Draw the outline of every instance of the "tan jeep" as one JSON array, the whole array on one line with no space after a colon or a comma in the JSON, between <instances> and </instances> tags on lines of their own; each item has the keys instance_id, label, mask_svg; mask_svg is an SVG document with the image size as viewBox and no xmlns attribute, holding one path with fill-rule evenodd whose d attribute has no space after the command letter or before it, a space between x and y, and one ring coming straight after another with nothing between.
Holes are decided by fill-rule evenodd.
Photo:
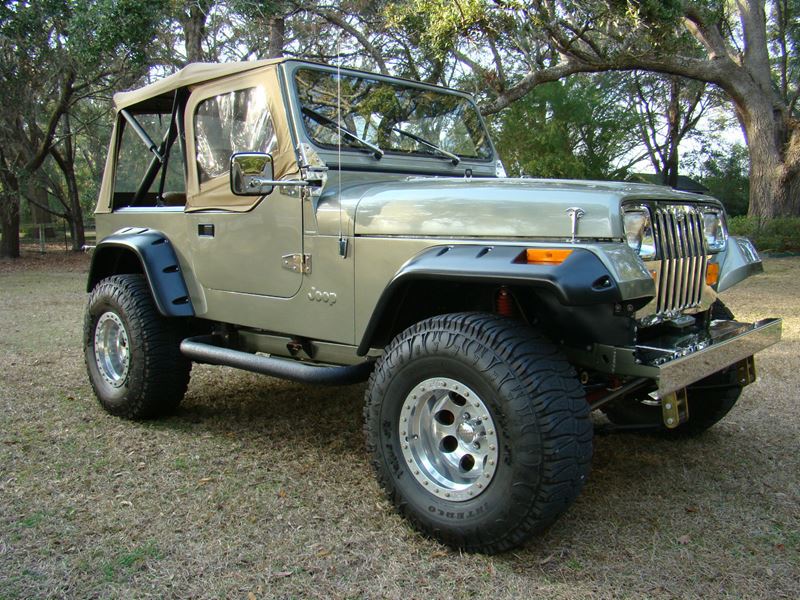
<instances>
[{"instance_id":1,"label":"tan jeep","mask_svg":"<svg viewBox=\"0 0 800 600\"><path fill-rule=\"evenodd\" d=\"M364 431L378 478L397 508L424 532L451 545L473 551L497 552L516 546L553 522L577 497L589 474L593 432L589 411L601 408L619 426L652 427L670 436L702 432L723 417L755 376L752 355L780 339L780 319L739 324L716 295L762 268L750 242L727 236L723 207L717 200L660 187L607 182L507 179L478 110L469 95L425 84L290 59L214 65L194 64L143 89L115 95L116 119L96 215L98 240L89 276L84 338L87 372L104 409L126 418L149 418L175 410L187 389L192 361L224 365L305 382L345 384L367 380Z\"/></svg>"}]
</instances>

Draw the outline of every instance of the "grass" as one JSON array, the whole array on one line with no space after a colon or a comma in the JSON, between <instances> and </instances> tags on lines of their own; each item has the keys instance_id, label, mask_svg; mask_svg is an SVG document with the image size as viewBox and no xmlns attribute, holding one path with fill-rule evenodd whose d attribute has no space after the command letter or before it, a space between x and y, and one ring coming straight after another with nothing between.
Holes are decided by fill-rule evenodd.
<instances>
[{"instance_id":1,"label":"grass","mask_svg":"<svg viewBox=\"0 0 800 600\"><path fill-rule=\"evenodd\" d=\"M495 557L460 554L418 535L393 511L378 489L364 453L360 425L363 385L336 389L300 385L223 368L196 366L185 402L175 417L147 423L124 422L101 411L85 378L80 347L86 257L25 257L18 263L0 263L0 598L227 598L530 597L553 598L800 598L800 420L797 415L800 366L800 299L796 293L800 258L768 259L765 273L726 293L724 299L742 319L784 315L784 342L764 352L757 361L760 379L745 391L738 405L724 421L700 438L675 442L632 434L596 436L592 477L577 503L552 528L521 550Z\"/></svg>"}]
</instances>

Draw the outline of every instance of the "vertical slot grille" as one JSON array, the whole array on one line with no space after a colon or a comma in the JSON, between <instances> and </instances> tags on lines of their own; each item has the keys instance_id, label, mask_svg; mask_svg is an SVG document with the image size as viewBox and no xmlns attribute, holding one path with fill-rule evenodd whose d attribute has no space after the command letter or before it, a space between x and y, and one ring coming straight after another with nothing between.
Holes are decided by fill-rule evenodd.
<instances>
[{"instance_id":1,"label":"vertical slot grille","mask_svg":"<svg viewBox=\"0 0 800 600\"><path fill-rule=\"evenodd\" d=\"M688 205L658 207L654 211L654 230L661 258L661 272L659 277L656 309L658 313L680 310L699 305L702 293L707 260L702 217L698 210Z\"/></svg>"}]
</instances>

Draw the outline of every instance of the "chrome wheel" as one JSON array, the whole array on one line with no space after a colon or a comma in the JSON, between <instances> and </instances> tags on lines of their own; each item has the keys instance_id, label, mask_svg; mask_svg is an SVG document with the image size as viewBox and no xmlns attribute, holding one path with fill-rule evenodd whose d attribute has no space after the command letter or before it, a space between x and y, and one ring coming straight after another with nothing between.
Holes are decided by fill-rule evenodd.
<instances>
[{"instance_id":1,"label":"chrome wheel","mask_svg":"<svg viewBox=\"0 0 800 600\"><path fill-rule=\"evenodd\" d=\"M462 383L449 378L433 378L420 382L407 396L402 406L399 430L403 454L416 480L436 496L452 501L465 501L479 495L491 481L496 469L499 454L496 429L488 408L480 397L471 389Z\"/></svg>"},{"instance_id":2,"label":"chrome wheel","mask_svg":"<svg viewBox=\"0 0 800 600\"><path fill-rule=\"evenodd\" d=\"M110 311L102 314L97 321L94 334L94 353L99 372L107 383L116 388L121 387L126 379L130 364L129 340L125 327L118 315Z\"/></svg>"}]
</instances>

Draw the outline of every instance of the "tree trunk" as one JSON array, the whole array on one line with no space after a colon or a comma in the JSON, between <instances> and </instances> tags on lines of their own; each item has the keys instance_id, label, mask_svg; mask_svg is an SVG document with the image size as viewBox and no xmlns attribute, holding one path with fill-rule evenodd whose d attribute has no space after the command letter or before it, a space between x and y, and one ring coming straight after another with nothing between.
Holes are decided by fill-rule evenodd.
<instances>
[{"instance_id":1,"label":"tree trunk","mask_svg":"<svg viewBox=\"0 0 800 600\"><path fill-rule=\"evenodd\" d=\"M206 59L202 47L202 43L205 38L205 25L207 16L205 11L209 8L209 3L205 2L201 2L191 1L186 8L186 12L181 11L178 18L184 33L184 37L187 57L187 63L198 62L202 62Z\"/></svg>"},{"instance_id":2,"label":"tree trunk","mask_svg":"<svg viewBox=\"0 0 800 600\"><path fill-rule=\"evenodd\" d=\"M663 174L664 184L676 188L678 184L678 147L681 140L680 129L680 123L681 119L680 110L680 84L677 77L672 77L670 83L670 100L667 108L666 115L668 129L666 154L663 169Z\"/></svg>"},{"instance_id":3,"label":"tree trunk","mask_svg":"<svg viewBox=\"0 0 800 600\"><path fill-rule=\"evenodd\" d=\"M283 17L279 16L273 16L269 22L269 37L268 58L278 58L283 56L285 41L285 21Z\"/></svg>"},{"instance_id":4,"label":"tree trunk","mask_svg":"<svg viewBox=\"0 0 800 600\"><path fill-rule=\"evenodd\" d=\"M20 258L19 219L19 196L14 192L6 195L0 206L0 233L3 237L0 241L0 258Z\"/></svg>"},{"instance_id":5,"label":"tree trunk","mask_svg":"<svg viewBox=\"0 0 800 600\"><path fill-rule=\"evenodd\" d=\"M746 137L750 156L750 200L748 215L761 221L783 216L800 216L800 122L786 116L783 111L777 110L769 97L752 92L733 99Z\"/></svg>"},{"instance_id":6,"label":"tree trunk","mask_svg":"<svg viewBox=\"0 0 800 600\"><path fill-rule=\"evenodd\" d=\"M85 241L85 235L83 221L83 214L75 171L75 158L74 139L71 131L70 114L65 112L63 119L63 128L65 149L64 174L67 185L68 197L70 208L69 212L71 216L70 225L72 237L72 250L78 252L82 251Z\"/></svg>"}]
</instances>

